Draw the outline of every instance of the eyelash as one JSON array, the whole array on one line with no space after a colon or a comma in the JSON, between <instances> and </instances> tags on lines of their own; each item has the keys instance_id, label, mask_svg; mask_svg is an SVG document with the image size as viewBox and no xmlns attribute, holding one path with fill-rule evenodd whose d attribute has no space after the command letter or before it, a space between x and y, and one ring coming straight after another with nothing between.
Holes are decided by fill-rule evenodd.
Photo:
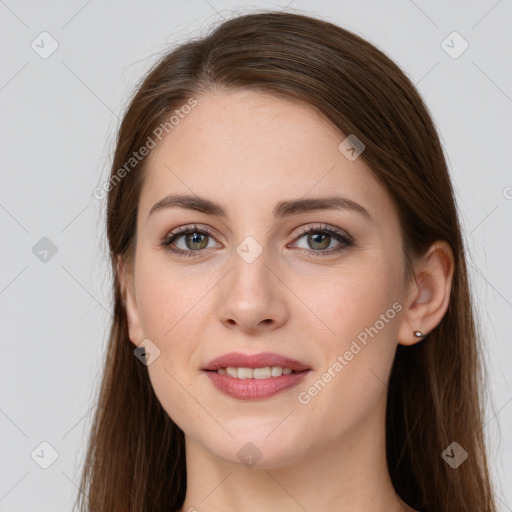
<instances>
[{"instance_id":1,"label":"eyelash","mask_svg":"<svg viewBox=\"0 0 512 512\"><path fill-rule=\"evenodd\" d=\"M299 249L315 256L324 256L339 252L347 247L355 246L352 238L340 230L325 225L319 226L311 226L299 229L297 240L310 233L316 233L327 234L342 242L337 247L326 250L310 250L299 248ZM208 236L214 239L214 234L207 227L199 228L195 225L181 227L170 233L158 243L166 250L170 251L179 256L196 257L206 249L192 251L172 248L171 244L182 236L188 234L194 233Z\"/></svg>"}]
</instances>

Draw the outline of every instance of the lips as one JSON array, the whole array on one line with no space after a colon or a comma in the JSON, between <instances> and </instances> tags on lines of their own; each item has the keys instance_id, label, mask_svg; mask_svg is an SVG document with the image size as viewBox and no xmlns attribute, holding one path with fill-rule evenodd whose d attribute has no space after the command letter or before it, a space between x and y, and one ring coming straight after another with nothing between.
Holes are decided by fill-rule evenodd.
<instances>
[{"instance_id":1,"label":"lips","mask_svg":"<svg viewBox=\"0 0 512 512\"><path fill-rule=\"evenodd\" d=\"M283 356L274 353L266 352L250 355L237 352L232 352L223 355L209 362L203 369L206 371L215 371L221 368L235 367L240 368L251 368L276 367L289 368L295 372L299 372L312 369L308 365L300 361Z\"/></svg>"},{"instance_id":2,"label":"lips","mask_svg":"<svg viewBox=\"0 0 512 512\"><path fill-rule=\"evenodd\" d=\"M250 355L239 353L228 353L211 361L202 369L212 384L222 393L232 398L243 400L267 399L283 391L297 386L310 373L311 369L307 364L281 355L266 352Z\"/></svg>"}]
</instances>

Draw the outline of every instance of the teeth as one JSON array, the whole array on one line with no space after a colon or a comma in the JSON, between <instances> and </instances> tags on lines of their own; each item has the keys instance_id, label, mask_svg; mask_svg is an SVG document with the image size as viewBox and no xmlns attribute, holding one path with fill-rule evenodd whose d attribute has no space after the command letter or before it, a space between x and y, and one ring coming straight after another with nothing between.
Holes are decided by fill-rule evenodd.
<instances>
[{"instance_id":1,"label":"teeth","mask_svg":"<svg viewBox=\"0 0 512 512\"><path fill-rule=\"evenodd\" d=\"M289 368L285 368L277 366L272 367L268 366L266 367L257 368L251 369L253 368L239 367L241 368L233 367L221 368L217 370L217 373L230 376L230 377L242 379L248 379L252 378L257 379L263 379L273 377L277 377L283 375L289 375L294 371Z\"/></svg>"},{"instance_id":2,"label":"teeth","mask_svg":"<svg viewBox=\"0 0 512 512\"><path fill-rule=\"evenodd\" d=\"M272 377L271 376L271 367L267 366L268 367L260 368L256 368L252 370L253 378L257 379L268 378Z\"/></svg>"},{"instance_id":3,"label":"teeth","mask_svg":"<svg viewBox=\"0 0 512 512\"><path fill-rule=\"evenodd\" d=\"M283 372L283 368L279 367L272 367L271 372L272 377L281 376Z\"/></svg>"},{"instance_id":4,"label":"teeth","mask_svg":"<svg viewBox=\"0 0 512 512\"><path fill-rule=\"evenodd\" d=\"M228 376L236 378L238 377L238 368L231 367L227 367L226 370Z\"/></svg>"},{"instance_id":5,"label":"teeth","mask_svg":"<svg viewBox=\"0 0 512 512\"><path fill-rule=\"evenodd\" d=\"M251 368L247 368L242 367L238 368L238 377L239 379L243 379L252 378L253 376L253 372Z\"/></svg>"}]
</instances>

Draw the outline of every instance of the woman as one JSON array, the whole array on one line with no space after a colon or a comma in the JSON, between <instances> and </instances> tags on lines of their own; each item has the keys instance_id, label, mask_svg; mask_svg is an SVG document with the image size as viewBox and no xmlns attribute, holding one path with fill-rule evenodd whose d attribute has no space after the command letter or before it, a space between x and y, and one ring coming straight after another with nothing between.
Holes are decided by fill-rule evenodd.
<instances>
[{"instance_id":1,"label":"woman","mask_svg":"<svg viewBox=\"0 0 512 512\"><path fill-rule=\"evenodd\" d=\"M103 380L83 475L82 511L241 511L294 510L468 512L495 510L483 439L479 346L468 287L464 248L450 179L439 138L421 97L401 70L377 48L350 32L325 21L283 12L262 12L227 20L205 38L190 41L164 56L143 81L127 109L120 128L110 179L102 190L108 192L107 227L114 280L114 314Z\"/></svg>"}]
</instances>

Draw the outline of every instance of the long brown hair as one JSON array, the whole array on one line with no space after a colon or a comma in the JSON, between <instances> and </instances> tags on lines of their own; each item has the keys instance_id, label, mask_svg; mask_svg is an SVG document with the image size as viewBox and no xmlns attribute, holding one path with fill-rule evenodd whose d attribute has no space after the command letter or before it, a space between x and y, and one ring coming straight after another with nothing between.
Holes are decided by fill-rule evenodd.
<instances>
[{"instance_id":1,"label":"long brown hair","mask_svg":"<svg viewBox=\"0 0 512 512\"><path fill-rule=\"evenodd\" d=\"M114 310L107 355L78 496L82 512L147 512L180 509L187 491L184 434L167 415L153 392L146 367L134 355L134 347L130 340L117 266L119 256L129 262L135 248L137 208L146 158L126 166L133 154L157 134L172 114L203 93L214 90L249 89L303 102L317 109L345 134L355 134L366 146L361 156L386 188L395 203L400 219L406 268L410 275L412 257L423 253L436 240L446 240L453 250L455 266L449 308L439 325L422 342L410 347L399 346L390 376L386 422L387 463L396 492L406 503L423 512L490 512L495 509L483 434L483 395L484 369L468 283L465 253L453 190L440 140L424 102L408 78L393 61L373 45L353 33L328 22L299 14L270 11L262 11L232 18L220 24L207 36L186 42L163 56L141 82L122 119L109 181L106 220L113 276ZM440 455L455 440L470 456L456 470L449 466Z\"/></svg>"}]
</instances>

